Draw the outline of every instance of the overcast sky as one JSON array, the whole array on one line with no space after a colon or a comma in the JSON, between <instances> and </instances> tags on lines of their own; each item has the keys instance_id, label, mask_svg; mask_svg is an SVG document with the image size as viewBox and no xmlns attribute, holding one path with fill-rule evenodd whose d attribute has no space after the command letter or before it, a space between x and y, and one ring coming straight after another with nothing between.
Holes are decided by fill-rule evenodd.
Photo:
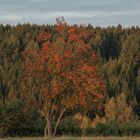
<instances>
[{"instance_id":1,"label":"overcast sky","mask_svg":"<svg viewBox=\"0 0 140 140\"><path fill-rule=\"evenodd\" d=\"M140 26L140 0L0 0L0 23L8 24L27 23L27 22L31 23L46 24L46 23L53 24L55 23L55 18L58 16L63 16L68 23L73 24L88 24L88 23L92 24L96 26L98 25L102 26L115 25L121 24L124 26L129 26L136 25Z\"/></svg>"}]
</instances>

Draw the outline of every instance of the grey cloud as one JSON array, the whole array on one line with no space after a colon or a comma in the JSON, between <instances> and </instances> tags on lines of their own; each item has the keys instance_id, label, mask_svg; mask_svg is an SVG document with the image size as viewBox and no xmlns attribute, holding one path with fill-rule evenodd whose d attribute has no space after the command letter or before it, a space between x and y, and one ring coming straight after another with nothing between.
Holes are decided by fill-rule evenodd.
<instances>
[{"instance_id":1,"label":"grey cloud","mask_svg":"<svg viewBox=\"0 0 140 140\"><path fill-rule=\"evenodd\" d=\"M135 24L139 25L140 21L140 9L139 11L140 0L88 0L0 0L0 22L7 23L15 24L19 22L29 22L44 23L48 22L50 23L54 23L56 15L64 16L70 23L92 23L104 25L117 24L117 21L122 24L126 25L130 24L131 25ZM92 20L93 18L95 21L94 23Z\"/></svg>"},{"instance_id":2,"label":"grey cloud","mask_svg":"<svg viewBox=\"0 0 140 140\"><path fill-rule=\"evenodd\" d=\"M12 12L14 9L15 7L15 10L19 7L20 10L26 12L36 12L34 11L41 12L56 11L79 10L77 11L83 10L81 11L91 10L89 11L93 10L108 11L112 11L116 10L116 11L129 9L133 8L138 9L139 7L140 1L136 2L135 1L137 0L97 0L99 1L91 0L3 0L0 1L1 5L1 9L4 5L4 9ZM128 3L129 1L129 5Z\"/></svg>"}]
</instances>

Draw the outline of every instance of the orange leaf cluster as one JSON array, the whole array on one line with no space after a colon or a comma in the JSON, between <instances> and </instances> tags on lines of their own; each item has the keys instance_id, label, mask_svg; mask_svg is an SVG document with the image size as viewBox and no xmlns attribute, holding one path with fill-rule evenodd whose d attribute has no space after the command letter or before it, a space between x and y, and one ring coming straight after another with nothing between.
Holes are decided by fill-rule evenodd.
<instances>
[{"instance_id":1,"label":"orange leaf cluster","mask_svg":"<svg viewBox=\"0 0 140 140\"><path fill-rule=\"evenodd\" d=\"M74 25L70 26L65 23L58 21L56 25L55 24L55 29L57 33L57 37L53 40L53 35L49 33L40 33L37 39L40 44L41 41L42 45L38 52L31 49L26 49L23 54L24 62L24 66L27 73L29 77L35 79L37 78L40 79L39 87L40 91L47 101L52 103L53 108L57 108L56 102L59 103L58 106L63 105L61 106L72 107L79 105L85 108L90 106L91 107L95 107L95 101L103 100L105 88L105 86L102 79L96 75L96 66L93 64L96 58L96 54L90 50L92 50L88 43L85 40L94 34L88 29L82 30L78 26Z\"/></svg>"}]
</instances>

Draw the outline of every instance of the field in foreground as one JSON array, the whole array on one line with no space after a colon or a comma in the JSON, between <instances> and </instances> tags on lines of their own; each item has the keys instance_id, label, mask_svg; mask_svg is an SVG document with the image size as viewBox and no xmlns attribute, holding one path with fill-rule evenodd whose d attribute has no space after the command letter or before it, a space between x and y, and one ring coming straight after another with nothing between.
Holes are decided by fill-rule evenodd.
<instances>
[{"instance_id":1,"label":"field in foreground","mask_svg":"<svg viewBox=\"0 0 140 140\"><path fill-rule=\"evenodd\" d=\"M29 138L26 137L22 138L0 138L0 140L140 140L140 137L65 137L51 138L47 138L35 137Z\"/></svg>"}]
</instances>

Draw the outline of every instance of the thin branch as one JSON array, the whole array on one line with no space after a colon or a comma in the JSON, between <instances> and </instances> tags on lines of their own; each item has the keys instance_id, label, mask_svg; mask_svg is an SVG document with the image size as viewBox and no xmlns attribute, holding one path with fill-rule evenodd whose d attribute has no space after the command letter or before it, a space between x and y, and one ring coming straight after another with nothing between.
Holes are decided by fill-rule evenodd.
<instances>
[{"instance_id":1,"label":"thin branch","mask_svg":"<svg viewBox=\"0 0 140 140\"><path fill-rule=\"evenodd\" d=\"M64 109L62 109L59 116L57 121L55 127L54 131L53 136L55 136L57 128L61 119L63 115L66 110L66 108Z\"/></svg>"}]
</instances>

